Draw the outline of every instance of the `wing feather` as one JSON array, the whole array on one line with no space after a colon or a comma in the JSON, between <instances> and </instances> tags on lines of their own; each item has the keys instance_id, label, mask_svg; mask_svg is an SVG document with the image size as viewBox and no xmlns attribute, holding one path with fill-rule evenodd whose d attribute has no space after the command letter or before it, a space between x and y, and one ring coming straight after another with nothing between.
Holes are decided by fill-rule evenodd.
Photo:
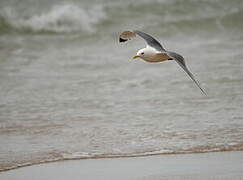
<instances>
[{"instance_id":1,"label":"wing feather","mask_svg":"<svg viewBox=\"0 0 243 180\"><path fill-rule=\"evenodd\" d=\"M120 36L119 37L119 42L126 42L126 41L135 37L137 36L135 35L138 35L144 39L146 41L147 45L148 45L154 48L158 51L162 51L162 52L166 51L163 47L156 39L149 35L141 31L135 30L133 31L126 31L122 32Z\"/></svg>"},{"instance_id":2,"label":"wing feather","mask_svg":"<svg viewBox=\"0 0 243 180\"><path fill-rule=\"evenodd\" d=\"M184 58L180 55L176 53L172 52L168 52L168 53L172 58L173 56L173 58L183 69L195 83L202 92L206 95L207 95L205 91L200 87L199 82L195 79L193 74L189 71L185 63Z\"/></svg>"}]
</instances>

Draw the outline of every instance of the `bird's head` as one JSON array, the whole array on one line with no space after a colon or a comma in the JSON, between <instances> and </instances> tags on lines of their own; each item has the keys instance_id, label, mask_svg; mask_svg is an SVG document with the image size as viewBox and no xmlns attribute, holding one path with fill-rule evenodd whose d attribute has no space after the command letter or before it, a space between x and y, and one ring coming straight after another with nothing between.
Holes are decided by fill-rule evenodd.
<instances>
[{"instance_id":1,"label":"bird's head","mask_svg":"<svg viewBox=\"0 0 243 180\"><path fill-rule=\"evenodd\" d=\"M146 49L144 48L145 49L140 49L137 53L133 58L134 59L138 58L142 58L142 59L146 58Z\"/></svg>"}]
</instances>

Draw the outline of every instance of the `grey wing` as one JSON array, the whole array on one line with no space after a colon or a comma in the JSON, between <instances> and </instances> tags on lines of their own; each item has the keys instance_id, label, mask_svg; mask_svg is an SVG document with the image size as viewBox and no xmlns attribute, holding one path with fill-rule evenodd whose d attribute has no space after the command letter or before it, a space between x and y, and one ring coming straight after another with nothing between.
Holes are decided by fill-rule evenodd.
<instances>
[{"instance_id":1,"label":"grey wing","mask_svg":"<svg viewBox=\"0 0 243 180\"><path fill-rule=\"evenodd\" d=\"M151 36L141 31L135 30L134 32L140 36L146 41L148 45L154 48L159 51L165 51L165 50L161 44L155 39Z\"/></svg>"},{"instance_id":2,"label":"grey wing","mask_svg":"<svg viewBox=\"0 0 243 180\"><path fill-rule=\"evenodd\" d=\"M158 51L164 51L162 52L166 51L160 43L155 39L151 36L141 31L135 30L133 31L125 31L120 35L119 40L120 42L124 42L134 37L136 37L136 34L143 38L149 46L153 47L154 48Z\"/></svg>"},{"instance_id":3,"label":"grey wing","mask_svg":"<svg viewBox=\"0 0 243 180\"><path fill-rule=\"evenodd\" d=\"M206 95L206 92L200 87L199 82L195 79L193 75L188 69L186 66L184 59L182 56L176 53L172 52L168 52L169 56L171 56L183 69L190 77L195 83L202 92Z\"/></svg>"}]
</instances>

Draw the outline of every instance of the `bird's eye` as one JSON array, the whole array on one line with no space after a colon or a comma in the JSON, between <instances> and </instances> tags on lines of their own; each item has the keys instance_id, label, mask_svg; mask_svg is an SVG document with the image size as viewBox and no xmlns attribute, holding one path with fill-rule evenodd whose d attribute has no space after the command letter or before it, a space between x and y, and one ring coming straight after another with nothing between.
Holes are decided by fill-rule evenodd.
<instances>
[{"instance_id":1,"label":"bird's eye","mask_svg":"<svg viewBox=\"0 0 243 180\"><path fill-rule=\"evenodd\" d=\"M140 53L143 55L144 55L144 52Z\"/></svg>"}]
</instances>

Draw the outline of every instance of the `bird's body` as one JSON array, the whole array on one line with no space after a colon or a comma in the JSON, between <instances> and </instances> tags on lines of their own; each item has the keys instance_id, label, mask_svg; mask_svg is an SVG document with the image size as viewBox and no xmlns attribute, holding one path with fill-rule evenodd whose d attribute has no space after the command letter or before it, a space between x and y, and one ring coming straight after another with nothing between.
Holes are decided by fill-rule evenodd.
<instances>
[{"instance_id":1,"label":"bird's body","mask_svg":"<svg viewBox=\"0 0 243 180\"><path fill-rule=\"evenodd\" d=\"M134 31L125 31L120 35L119 40L120 42L124 42L131 39L132 38L136 37L136 35L138 35L143 38L146 42L147 44L146 48L140 49L137 53L133 58L140 58L147 62L153 63L162 62L168 60L175 60L183 69L190 77L196 84L204 94L206 94L204 90L201 88L199 84L195 79L193 75L188 69L185 63L183 56L177 53L165 50L161 44L155 39L151 36L143 32L136 30Z\"/></svg>"},{"instance_id":2,"label":"bird's body","mask_svg":"<svg viewBox=\"0 0 243 180\"><path fill-rule=\"evenodd\" d=\"M139 57L143 59L144 61L152 63L165 61L166 60L170 59L171 57L166 54L168 53L164 52L165 53L160 52L153 48L149 46L146 46L148 47L139 50L137 54L138 55L134 57L136 58Z\"/></svg>"}]
</instances>

